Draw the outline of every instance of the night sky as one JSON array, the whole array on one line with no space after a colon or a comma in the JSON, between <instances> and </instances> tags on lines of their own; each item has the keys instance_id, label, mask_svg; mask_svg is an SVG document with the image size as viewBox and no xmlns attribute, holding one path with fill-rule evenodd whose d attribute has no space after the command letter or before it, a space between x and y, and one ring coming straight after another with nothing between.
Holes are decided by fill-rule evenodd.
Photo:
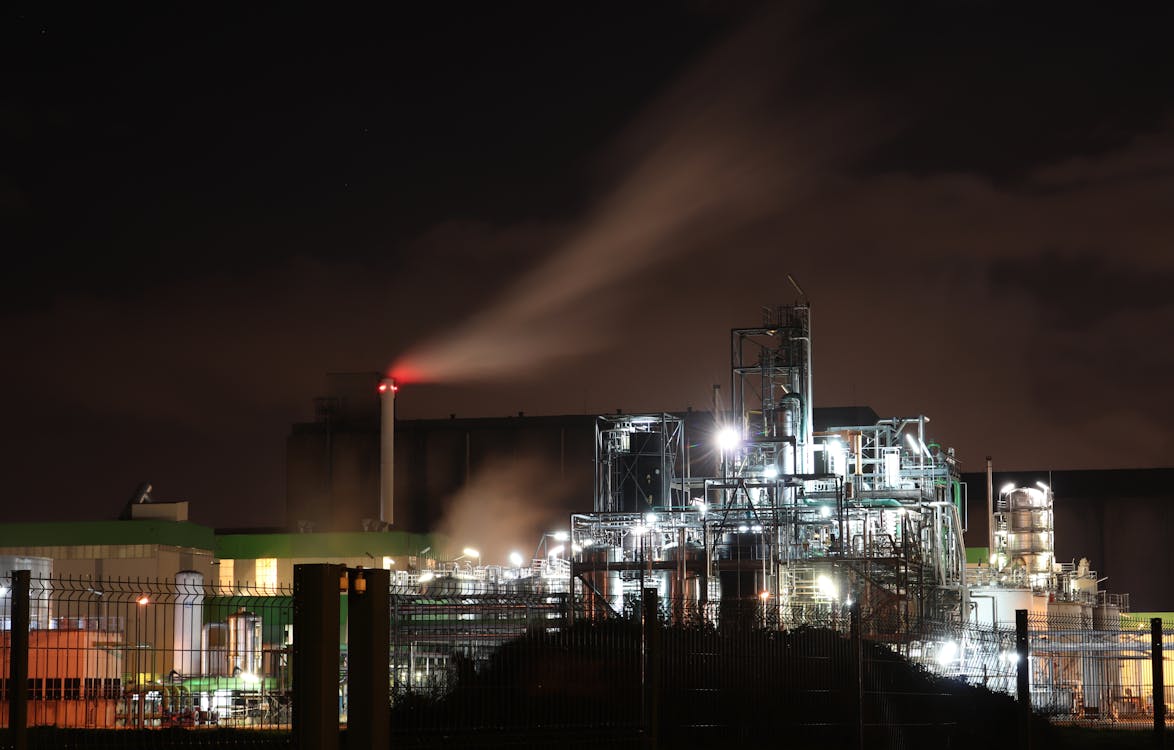
<instances>
[{"instance_id":1,"label":"night sky","mask_svg":"<svg viewBox=\"0 0 1174 750\"><path fill-rule=\"evenodd\" d=\"M759 323L761 306L794 301L793 274L814 306L816 405L868 404L884 415L929 414L933 439L956 447L966 470L980 470L988 453L1002 470L1169 466L1174 448L1174 345L1174 61L1171 5L958 3L774 6L696 2L679 4L474 4L375 16L326 6L171 10L9 8L0 23L8 70L0 96L0 209L5 267L0 279L3 521L114 518L139 481L153 481L158 499L190 499L194 521L221 526L283 524L284 442L290 423L309 420L327 372L392 369L409 380L398 400L401 418L709 408L712 383L728 383L728 328Z\"/></svg>"}]
</instances>

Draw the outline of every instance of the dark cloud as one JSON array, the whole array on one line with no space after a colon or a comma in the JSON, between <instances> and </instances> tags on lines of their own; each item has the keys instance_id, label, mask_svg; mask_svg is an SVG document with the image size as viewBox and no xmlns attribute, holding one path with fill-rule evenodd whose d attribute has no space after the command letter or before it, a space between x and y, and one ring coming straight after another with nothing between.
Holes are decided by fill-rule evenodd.
<instances>
[{"instance_id":1,"label":"dark cloud","mask_svg":"<svg viewBox=\"0 0 1174 750\"><path fill-rule=\"evenodd\" d=\"M1048 251L1033 257L1002 258L992 262L988 274L989 283L997 296L1020 294L1036 306L1049 323L1061 329L1084 329L1113 317L1134 312L1151 312L1174 307L1174 269L1144 267L1101 254Z\"/></svg>"},{"instance_id":2,"label":"dark cloud","mask_svg":"<svg viewBox=\"0 0 1174 750\"><path fill-rule=\"evenodd\" d=\"M18 145L4 187L21 212L6 228L7 271L0 282L0 329L9 366L0 370L9 424L1 448L8 506L34 515L48 476L70 513L109 518L138 481L153 480L161 495L194 500L197 520L228 525L281 520L284 438L290 423L308 418L327 371L379 369L404 352L453 354L457 369L481 377L511 359L508 378L405 388L397 405L405 418L709 407L712 383L727 383L728 328L758 321L761 307L794 298L786 273L797 276L815 305L816 404L868 403L885 414L929 413L936 439L956 447L968 467L993 453L1002 468L1086 468L1168 464L1173 449L1168 388L1174 236L1174 129L1169 118L1167 24L1083 6L1005 11L991 4L824 6L798 13L753 7L729 11L632 10L624 24L593 8L535 33L526 10L499 10L458 20L421 13L393 23L320 12L187 18L160 11L92 35L78 19L49 14L49 35L20 40L24 69L0 110Z\"/></svg>"},{"instance_id":3,"label":"dark cloud","mask_svg":"<svg viewBox=\"0 0 1174 750\"><path fill-rule=\"evenodd\" d=\"M1104 154L1124 146L1141 133L1160 131L1174 104L1174 58L1167 53L1163 36L1174 20L1174 9L1162 4L1111 8L1099 3L877 3L871 6L828 4L824 22L859 30L853 41L838 48L842 65L858 70L908 114L908 128L878 148L864 166L867 170L908 172L921 175L970 172L1013 186L1039 167L1075 156Z\"/></svg>"}]
</instances>

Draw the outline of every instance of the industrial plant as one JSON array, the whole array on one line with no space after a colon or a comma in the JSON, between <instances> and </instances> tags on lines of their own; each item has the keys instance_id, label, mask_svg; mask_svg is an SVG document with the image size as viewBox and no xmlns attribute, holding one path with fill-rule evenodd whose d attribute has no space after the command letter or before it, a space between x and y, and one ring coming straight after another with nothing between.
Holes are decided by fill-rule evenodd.
<instances>
[{"instance_id":1,"label":"industrial plant","mask_svg":"<svg viewBox=\"0 0 1174 750\"><path fill-rule=\"evenodd\" d=\"M1013 692L1015 612L1025 610L1036 633L1030 676L1038 705L1071 717L1143 714L1153 687L1138 661L1149 647L1124 627L1129 598L1107 592L1087 559L1057 560L1053 490L1047 483L998 487L988 458L984 496L972 497L954 450L941 442L925 414L879 417L866 408L815 410L811 307L804 302L765 309L759 324L730 331L729 387L714 389L712 412L613 414L593 417L592 470L593 503L538 539L534 553L486 563L476 549L445 553L439 541L393 531L414 513L401 495L410 488L420 439L396 440L396 382L380 379L364 411L344 402L320 404L318 422L296 428L290 439L291 477L289 522L302 533L233 535L167 550L145 544L7 547L6 570L31 569L45 582L32 596L32 678L38 680L32 720L66 726L132 727L189 724L283 725L289 722L290 573L295 563L325 561L390 569L395 601L390 666L395 689L443 688L457 664L481 661L512 637L588 621L632 618L653 590L666 623L728 631L787 630L808 625L844 629L854 613L864 636L938 672ZM135 556L190 564L168 576L161 594L139 591L129 582L99 584L105 566ZM131 525L165 517L175 528L186 528L186 509L139 503L128 513ZM315 498L362 528L323 533L331 515L313 507ZM965 546L968 517L986 518L986 547ZM378 472L342 472L344 448ZM473 448L469 431L451 444L463 449L466 480ZM566 460L566 423L560 423L560 460ZM513 602L485 616L486 598L498 603Z\"/></svg>"}]
</instances>

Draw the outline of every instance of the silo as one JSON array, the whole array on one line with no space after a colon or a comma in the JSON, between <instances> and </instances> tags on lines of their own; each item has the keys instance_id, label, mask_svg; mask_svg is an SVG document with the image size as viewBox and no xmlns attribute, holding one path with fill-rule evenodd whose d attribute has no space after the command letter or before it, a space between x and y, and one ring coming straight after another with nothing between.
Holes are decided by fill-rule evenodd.
<instances>
[{"instance_id":1,"label":"silo","mask_svg":"<svg viewBox=\"0 0 1174 750\"><path fill-rule=\"evenodd\" d=\"M234 674L238 671L260 677L262 664L262 617L243 608L227 618L228 629L228 670Z\"/></svg>"},{"instance_id":2,"label":"silo","mask_svg":"<svg viewBox=\"0 0 1174 750\"><path fill-rule=\"evenodd\" d=\"M196 675L201 669L201 637L203 621L204 577L202 573L188 570L179 572L175 577L176 591L173 629L174 669L184 676Z\"/></svg>"}]
</instances>

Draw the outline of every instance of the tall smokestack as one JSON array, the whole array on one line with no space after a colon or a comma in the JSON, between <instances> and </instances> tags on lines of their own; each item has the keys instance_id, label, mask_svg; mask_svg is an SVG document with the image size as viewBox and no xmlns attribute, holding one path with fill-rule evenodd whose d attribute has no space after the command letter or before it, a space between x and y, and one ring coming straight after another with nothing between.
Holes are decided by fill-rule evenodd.
<instances>
[{"instance_id":1,"label":"tall smokestack","mask_svg":"<svg viewBox=\"0 0 1174 750\"><path fill-rule=\"evenodd\" d=\"M395 420L395 394L398 389L393 378L383 378L378 387L381 405L380 464L380 521L390 527L394 522L394 442Z\"/></svg>"},{"instance_id":2,"label":"tall smokestack","mask_svg":"<svg viewBox=\"0 0 1174 750\"><path fill-rule=\"evenodd\" d=\"M993 465L991 456L986 456L986 463L987 494L988 508L988 513L987 517L988 527L988 555L993 555L995 550L994 545L994 526L995 522L994 517Z\"/></svg>"}]
</instances>

